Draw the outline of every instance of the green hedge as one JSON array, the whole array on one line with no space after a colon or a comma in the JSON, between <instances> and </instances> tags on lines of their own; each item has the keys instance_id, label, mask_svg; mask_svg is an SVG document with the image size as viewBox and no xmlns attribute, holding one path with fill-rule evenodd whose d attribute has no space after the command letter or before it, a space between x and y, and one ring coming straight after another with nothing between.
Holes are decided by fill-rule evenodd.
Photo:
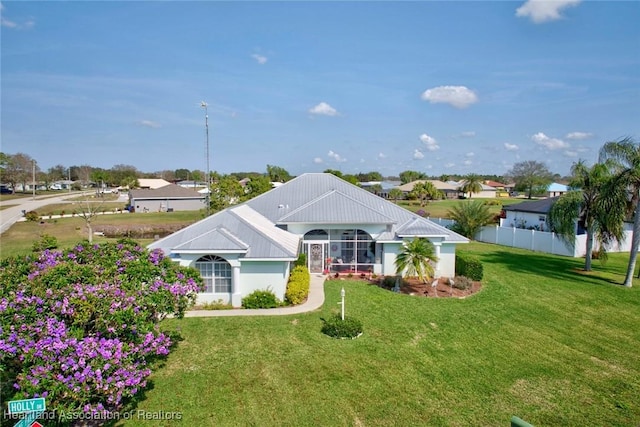
<instances>
[{"instance_id":1,"label":"green hedge","mask_svg":"<svg viewBox=\"0 0 640 427\"><path fill-rule=\"evenodd\" d=\"M310 286L310 275L308 269L303 266L295 266L290 275L285 294L285 298L287 302L294 305L302 303L308 297Z\"/></svg>"},{"instance_id":2,"label":"green hedge","mask_svg":"<svg viewBox=\"0 0 640 427\"><path fill-rule=\"evenodd\" d=\"M473 256L460 254L458 253L456 256L456 263L455 270L457 276L464 276L469 278L475 281L480 281L483 277L483 266L479 259Z\"/></svg>"}]
</instances>

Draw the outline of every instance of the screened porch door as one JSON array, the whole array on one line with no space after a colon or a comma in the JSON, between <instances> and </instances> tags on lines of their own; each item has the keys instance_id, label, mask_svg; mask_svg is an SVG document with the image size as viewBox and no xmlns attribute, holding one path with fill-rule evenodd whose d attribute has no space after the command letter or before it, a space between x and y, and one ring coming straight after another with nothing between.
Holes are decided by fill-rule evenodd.
<instances>
[{"instance_id":1,"label":"screened porch door","mask_svg":"<svg viewBox=\"0 0 640 427\"><path fill-rule=\"evenodd\" d=\"M305 242L305 252L307 256L309 269L310 273L322 273L325 269L325 260L328 255L328 243L324 242Z\"/></svg>"}]
</instances>

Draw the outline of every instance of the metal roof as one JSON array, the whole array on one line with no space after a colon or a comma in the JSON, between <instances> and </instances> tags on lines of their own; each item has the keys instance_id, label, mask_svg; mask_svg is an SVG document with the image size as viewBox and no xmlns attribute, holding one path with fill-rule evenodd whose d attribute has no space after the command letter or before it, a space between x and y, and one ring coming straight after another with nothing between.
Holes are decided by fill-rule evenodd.
<instances>
[{"instance_id":1,"label":"metal roof","mask_svg":"<svg viewBox=\"0 0 640 427\"><path fill-rule=\"evenodd\" d=\"M512 211L534 213L543 214L547 214L552 206L558 199L558 197L552 197L550 198L540 199L538 200L528 201L516 204L505 206L502 209L506 211Z\"/></svg>"},{"instance_id":2,"label":"metal roof","mask_svg":"<svg viewBox=\"0 0 640 427\"><path fill-rule=\"evenodd\" d=\"M173 184L154 189L133 189L129 191L130 197L133 199L164 199L168 198L177 199L181 198L186 199L192 198L199 199L204 199L205 196L192 189L183 187Z\"/></svg>"}]
</instances>

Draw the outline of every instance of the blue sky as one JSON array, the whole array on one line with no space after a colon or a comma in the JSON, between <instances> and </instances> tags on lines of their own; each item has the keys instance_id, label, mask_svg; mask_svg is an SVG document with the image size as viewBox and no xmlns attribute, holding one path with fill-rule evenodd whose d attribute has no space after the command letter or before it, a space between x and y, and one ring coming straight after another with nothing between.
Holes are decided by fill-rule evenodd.
<instances>
[{"instance_id":1,"label":"blue sky","mask_svg":"<svg viewBox=\"0 0 640 427\"><path fill-rule=\"evenodd\" d=\"M86 164L106 168L126 163L146 172L183 168L205 170L205 117L200 101L208 102L211 169L224 173L236 171L265 171L267 163L283 167L293 174L338 169L345 173L376 171L393 176L404 170L420 170L430 175L478 173L502 175L520 160L543 160L553 173L567 174L571 164L579 159L593 162L602 143L629 135L640 141L640 2L607 2L563 0L516 2L36 2L4 1L1 12L1 151L8 153L25 152L37 160L41 168Z\"/></svg>"}]
</instances>

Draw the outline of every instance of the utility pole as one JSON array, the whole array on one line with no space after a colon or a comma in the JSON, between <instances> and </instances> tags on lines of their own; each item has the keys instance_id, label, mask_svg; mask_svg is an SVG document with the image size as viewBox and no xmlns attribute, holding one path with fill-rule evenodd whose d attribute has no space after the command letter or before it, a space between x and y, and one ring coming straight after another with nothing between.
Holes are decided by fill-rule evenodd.
<instances>
[{"instance_id":1,"label":"utility pole","mask_svg":"<svg viewBox=\"0 0 640 427\"><path fill-rule=\"evenodd\" d=\"M35 190L36 186L35 177L35 160L32 159L32 199L35 200ZM23 190L24 192L24 189Z\"/></svg>"},{"instance_id":2,"label":"utility pole","mask_svg":"<svg viewBox=\"0 0 640 427\"><path fill-rule=\"evenodd\" d=\"M208 105L205 101L201 101L201 106L205 111L205 124L206 146L206 182L207 186L206 199L206 215L209 216L210 214L210 195L211 187L210 176L209 143L209 137L208 114Z\"/></svg>"}]
</instances>

